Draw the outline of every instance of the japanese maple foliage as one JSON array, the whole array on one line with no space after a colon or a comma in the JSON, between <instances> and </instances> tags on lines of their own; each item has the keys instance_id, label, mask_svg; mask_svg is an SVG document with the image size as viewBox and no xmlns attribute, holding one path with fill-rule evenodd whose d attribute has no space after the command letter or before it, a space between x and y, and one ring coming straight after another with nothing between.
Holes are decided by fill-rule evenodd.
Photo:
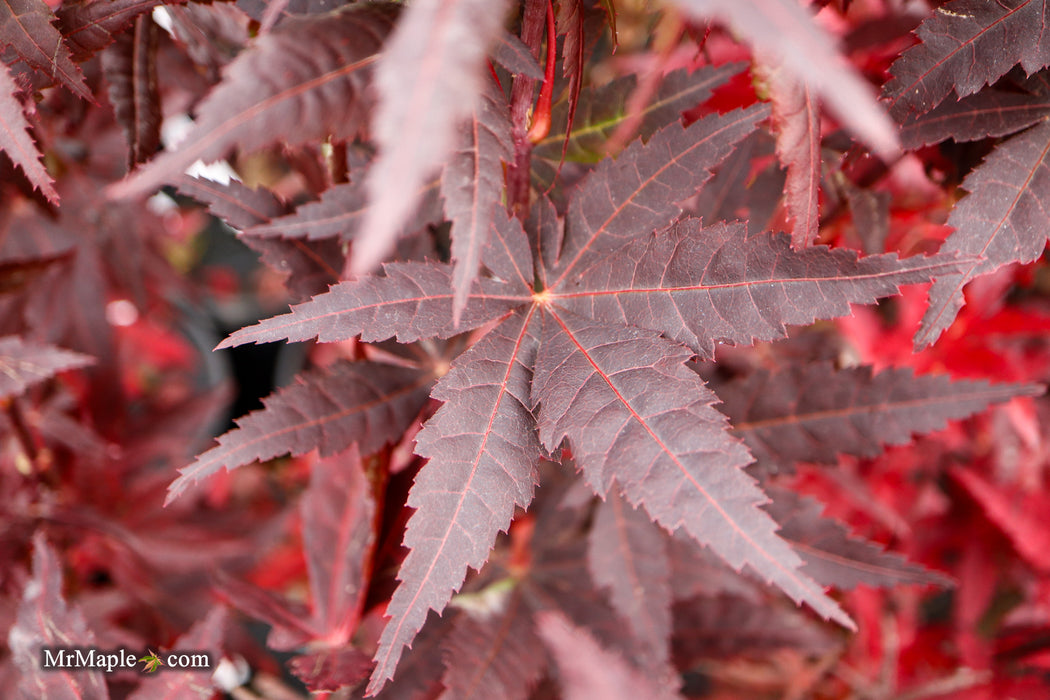
<instances>
[{"instance_id":1,"label":"japanese maple foliage","mask_svg":"<svg viewBox=\"0 0 1050 700\"><path fill-rule=\"evenodd\" d=\"M210 697L568 698L615 697L1047 697L1050 572L1040 514L1047 504L1050 300L1044 263L1050 142L1045 2L951 0L920 15L881 0L804 4L791 0L506 0L320 1L8 0L0 8L0 424L0 621L7 639L0 677L23 698ZM42 670L42 646L207 652L210 671ZM221 356L283 341L274 392L224 430L233 374Z\"/></svg>"}]
</instances>

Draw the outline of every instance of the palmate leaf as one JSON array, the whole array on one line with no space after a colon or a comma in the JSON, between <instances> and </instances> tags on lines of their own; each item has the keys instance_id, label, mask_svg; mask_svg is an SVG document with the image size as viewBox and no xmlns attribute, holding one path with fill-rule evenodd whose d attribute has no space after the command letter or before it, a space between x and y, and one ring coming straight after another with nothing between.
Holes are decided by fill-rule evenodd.
<instances>
[{"instance_id":1,"label":"palmate leaf","mask_svg":"<svg viewBox=\"0 0 1050 700\"><path fill-rule=\"evenodd\" d=\"M318 447L323 457L340 452L356 441L366 455L399 437L416 416L427 396L433 377L430 372L368 362L342 363L329 371L320 370L299 375L296 383L279 391L264 401L265 408L251 413L237 421L238 427L220 437L217 446L199 456L194 463L180 470L180 476L170 485L166 503L170 503L192 484L224 468L230 470L257 460L262 461L284 454L300 455Z\"/></svg>"},{"instance_id":2,"label":"palmate leaf","mask_svg":"<svg viewBox=\"0 0 1050 700\"><path fill-rule=\"evenodd\" d=\"M412 197L453 149L456 125L471 112L483 90L483 71L489 47L499 34L508 5L506 0L419 0L410 5L386 48L376 73L375 88L380 99L371 124L379 153L369 172L366 187L372 203L353 251L352 270L356 273L373 271L392 249L399 230L418 202Z\"/></svg>"},{"instance_id":3,"label":"palmate leaf","mask_svg":"<svg viewBox=\"0 0 1050 700\"><path fill-rule=\"evenodd\" d=\"M776 372L760 370L744 379L714 386L723 403L719 409L731 419L734 432L745 441L759 464L769 471L791 471L795 461L835 464L840 453L870 458L882 452L884 446L907 444L914 436L945 428L949 420L958 420L985 410L990 404L1043 393L1041 385L991 384L981 381L952 380L944 375L914 375L909 368L889 369L874 374L869 367L837 369L827 362L786 368Z\"/></svg>"},{"instance_id":4,"label":"palmate leaf","mask_svg":"<svg viewBox=\"0 0 1050 700\"><path fill-rule=\"evenodd\" d=\"M746 448L728 434L728 421L711 406L718 399L684 363L694 355L690 349L651 332L601 324L550 308L545 314L533 388L540 440L548 450L555 450L566 438L589 484L598 494L605 494L616 484L628 501L644 507L654 519L670 531L682 527L738 571L746 566L799 602L805 601L823 616L853 629L853 622L822 590L797 570L802 563L786 543L775 535L777 524L757 507L766 497L742 468L752 461Z\"/></svg>"},{"instance_id":5,"label":"palmate leaf","mask_svg":"<svg viewBox=\"0 0 1050 700\"><path fill-rule=\"evenodd\" d=\"M147 193L164 183L176 181L196 160L213 161L223 158L234 149L255 150L280 140L292 145L334 137L348 140L365 124L369 104L363 95L379 50L396 17L399 5L388 3L366 3L330 15L290 20L258 39L223 70L223 81L211 92L197 110L197 121L183 143L174 151L163 153L125 180L108 188L111 197L128 197Z\"/></svg>"},{"instance_id":6,"label":"palmate leaf","mask_svg":"<svg viewBox=\"0 0 1050 700\"><path fill-rule=\"evenodd\" d=\"M915 349L921 349L933 343L949 327L964 303L963 287L974 278L1014 262L1027 263L1036 259L1045 248L1050 222L1050 119L1042 122L1000 144L962 183L962 188L971 193L960 201L951 212L947 224L955 229L942 246L942 252L976 256L956 274L940 277L930 289L929 306L914 339Z\"/></svg>"},{"instance_id":7,"label":"palmate leaf","mask_svg":"<svg viewBox=\"0 0 1050 700\"><path fill-rule=\"evenodd\" d=\"M22 107L16 95L17 87L11 76L9 68L0 61L0 148L26 176L32 184L36 188L51 202L58 202L58 195L53 186L54 181L41 162L41 155L29 132L29 124Z\"/></svg>"},{"instance_id":8,"label":"palmate leaf","mask_svg":"<svg viewBox=\"0 0 1050 700\"><path fill-rule=\"evenodd\" d=\"M65 44L62 36L53 24L55 18L50 8L41 0L0 0L0 47L11 46L26 63L46 75L52 80L61 83L84 100L93 101L93 97L78 66L73 63L69 50Z\"/></svg>"},{"instance_id":9,"label":"palmate leaf","mask_svg":"<svg viewBox=\"0 0 1050 700\"><path fill-rule=\"evenodd\" d=\"M916 33L921 42L903 53L889 69L894 78L884 87L891 113L901 120L911 111L922 113L929 111L953 91L959 97L965 97L996 81L1019 63L1029 75L1050 64L1050 33L1045 32L1050 10L1045 0L998 0L992 3L981 0L955 0L939 8L921 24Z\"/></svg>"},{"instance_id":10,"label":"palmate leaf","mask_svg":"<svg viewBox=\"0 0 1050 700\"><path fill-rule=\"evenodd\" d=\"M835 48L829 35L814 22L803 5L795 0L673 0L686 12L702 18L715 18L727 23L755 48L773 55L786 70L822 99L840 120L882 157L890 157L900 150L895 127L875 98L874 91Z\"/></svg>"}]
</instances>

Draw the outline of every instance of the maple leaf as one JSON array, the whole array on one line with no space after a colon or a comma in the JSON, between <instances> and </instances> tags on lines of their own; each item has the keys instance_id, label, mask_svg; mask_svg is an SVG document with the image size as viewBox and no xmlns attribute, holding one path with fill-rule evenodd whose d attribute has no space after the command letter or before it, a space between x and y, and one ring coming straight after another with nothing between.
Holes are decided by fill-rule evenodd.
<instances>
[{"instance_id":1,"label":"maple leaf","mask_svg":"<svg viewBox=\"0 0 1050 700\"><path fill-rule=\"evenodd\" d=\"M108 0L101 2L94 0L73 0L69 2L63 2L57 11L58 27L74 61L84 61L111 44L139 17L150 12L159 5L171 6L184 3L188 0Z\"/></svg>"},{"instance_id":2,"label":"maple leaf","mask_svg":"<svg viewBox=\"0 0 1050 700\"><path fill-rule=\"evenodd\" d=\"M565 36L562 45L562 74L569 80L566 103L566 132L571 134L582 86L584 66L584 8L581 0L559 0L557 4L556 21L556 34ZM563 142L563 153L567 144Z\"/></svg>"},{"instance_id":3,"label":"maple leaf","mask_svg":"<svg viewBox=\"0 0 1050 700\"><path fill-rule=\"evenodd\" d=\"M901 125L901 139L905 147L913 149L950 139L960 142L978 140L988 136L999 137L1017 132L1044 119L1050 111L1050 86L1047 74L1043 71L1018 84L1002 83L956 101L948 100L924 115L912 114L905 118Z\"/></svg>"},{"instance_id":4,"label":"maple leaf","mask_svg":"<svg viewBox=\"0 0 1050 700\"><path fill-rule=\"evenodd\" d=\"M513 74L521 75L538 80L542 80L544 76L543 70L539 65L529 48L516 36L508 32L504 31L497 35L493 51L493 60Z\"/></svg>"},{"instance_id":5,"label":"maple leaf","mask_svg":"<svg viewBox=\"0 0 1050 700\"><path fill-rule=\"evenodd\" d=\"M1020 396L1041 394L1044 389L1041 385L993 384L982 381L951 380L947 375L915 375L910 368L888 369L874 374L870 367L836 369L828 362L783 368L775 373L760 369L745 379L717 384L715 389L723 403L720 409L731 419L734 432L746 442L758 463L768 470L792 471L795 461L835 464L840 453L870 458L882 452L884 445L905 445L916 435L943 429L950 420L958 420L985 410L990 405Z\"/></svg>"},{"instance_id":6,"label":"maple leaf","mask_svg":"<svg viewBox=\"0 0 1050 700\"><path fill-rule=\"evenodd\" d=\"M62 566L56 553L47 542L43 533L38 531L33 535L33 554L32 577L26 584L17 611L17 617L7 636L8 647L20 674L14 695L21 700L40 698L68 698L80 700L103 700L109 697L102 672L96 669L46 670L41 668L42 646L50 649L93 646L95 638L79 608L70 605L62 597Z\"/></svg>"},{"instance_id":7,"label":"maple leaf","mask_svg":"<svg viewBox=\"0 0 1050 700\"><path fill-rule=\"evenodd\" d=\"M923 113L933 108L953 91L959 97L965 97L996 81L1019 63L1029 75L1050 64L1050 37L1044 29L1050 9L1044 0L1001 0L991 3L980 0L956 0L936 9L916 30L920 43L904 52L889 69L894 78L884 86L891 113L901 119L911 111Z\"/></svg>"},{"instance_id":8,"label":"maple leaf","mask_svg":"<svg viewBox=\"0 0 1050 700\"><path fill-rule=\"evenodd\" d=\"M680 697L672 679L652 676L633 666L620 655L604 648L585 630L575 626L558 612L544 612L537 615L538 633L550 650L559 668L559 680L566 700L586 700L599 697L611 700L636 700L641 697L656 700L673 700Z\"/></svg>"},{"instance_id":9,"label":"maple leaf","mask_svg":"<svg viewBox=\"0 0 1050 700\"><path fill-rule=\"evenodd\" d=\"M53 24L55 18L50 8L41 0L3 0L0 4L0 45L10 45L26 63L46 75L53 81L60 82L78 96L90 102L94 99L78 66L74 64L62 36Z\"/></svg>"},{"instance_id":10,"label":"maple leaf","mask_svg":"<svg viewBox=\"0 0 1050 700\"><path fill-rule=\"evenodd\" d=\"M375 536L372 525L375 507L357 447L355 443L341 455L319 460L312 465L310 485L302 495L299 506L303 525L303 539L307 554L307 567L313 604L313 620L319 636L331 644L345 644L356 625L364 601L365 571L370 558L363 555L371 550Z\"/></svg>"},{"instance_id":11,"label":"maple leaf","mask_svg":"<svg viewBox=\"0 0 1050 700\"><path fill-rule=\"evenodd\" d=\"M770 61L759 64L759 75L765 80L772 106L772 118L777 140L776 152L780 162L786 166L785 201L787 210L792 223L792 245L797 248L805 248L817 238L819 225L818 207L821 172L820 140L821 136L819 111L817 102L809 87L797 81L781 67Z\"/></svg>"},{"instance_id":12,"label":"maple leaf","mask_svg":"<svg viewBox=\"0 0 1050 700\"><path fill-rule=\"evenodd\" d=\"M669 661L669 641L672 629L671 611L672 593L670 584L671 563L663 533L642 510L633 508L613 491L597 509L589 536L587 552L588 569L595 583L610 590L610 603L630 625L635 637L643 642L659 665L667 665Z\"/></svg>"},{"instance_id":13,"label":"maple leaf","mask_svg":"<svg viewBox=\"0 0 1050 700\"><path fill-rule=\"evenodd\" d=\"M503 194L503 163L511 160L512 147L508 105L505 98L494 81L489 80L465 123L457 131L454 150L445 167L441 180L441 193L445 201L445 212L452 225L452 257L455 262L454 278L453 323L458 324L471 284L477 275L481 255Z\"/></svg>"},{"instance_id":14,"label":"maple leaf","mask_svg":"<svg viewBox=\"0 0 1050 700\"><path fill-rule=\"evenodd\" d=\"M453 149L456 126L474 107L482 90L482 71L489 47L500 31L507 4L504 0L420 0L411 4L387 45L376 72L375 89L380 99L371 123L379 153L367 177L367 190L372 203L353 251L352 272L371 272L392 249L399 229L416 204L414 194ZM462 291L454 308L462 309ZM462 283L470 281L471 271Z\"/></svg>"},{"instance_id":15,"label":"maple leaf","mask_svg":"<svg viewBox=\"0 0 1050 700\"><path fill-rule=\"evenodd\" d=\"M148 654L140 658L139 662L144 663L144 672L149 673L154 673L161 667L165 665L160 659L154 651L148 649Z\"/></svg>"},{"instance_id":16,"label":"maple leaf","mask_svg":"<svg viewBox=\"0 0 1050 700\"><path fill-rule=\"evenodd\" d=\"M264 401L264 409L251 413L237 420L238 427L220 437L217 446L199 456L195 462L180 471L180 477L170 485L166 503L170 503L192 484L223 468L230 470L257 460L262 461L284 454L301 455L319 446L322 457L341 452L354 442L367 454L396 439L416 416L426 398L433 376L427 371L368 362L340 363L331 369L300 374L294 384L279 391Z\"/></svg>"},{"instance_id":17,"label":"maple leaf","mask_svg":"<svg viewBox=\"0 0 1050 700\"><path fill-rule=\"evenodd\" d=\"M159 28L150 17L140 16L135 20L131 31L119 36L114 44L106 49L102 55L103 72L110 86L109 99L114 107L117 119L121 123L129 146L128 161L130 167L150 159L161 143L160 127L162 118L158 84L156 51Z\"/></svg>"},{"instance_id":18,"label":"maple leaf","mask_svg":"<svg viewBox=\"0 0 1050 700\"><path fill-rule=\"evenodd\" d=\"M684 12L703 18L716 18L728 24L756 49L775 57L785 70L819 96L841 121L883 158L890 158L899 151L897 130L876 99L872 89L835 48L831 39L813 20L796 0L674 0Z\"/></svg>"},{"instance_id":19,"label":"maple leaf","mask_svg":"<svg viewBox=\"0 0 1050 700\"><path fill-rule=\"evenodd\" d=\"M870 586L892 586L904 583L923 584L952 585L951 579L918 565L908 562L898 555L884 551L882 547L850 534L843 524L831 518L821 517L822 505L814 499L804 497L781 488L767 488L771 501L763 507L781 526L779 535L786 540L805 562L803 571L819 583L848 590L862 584Z\"/></svg>"},{"instance_id":20,"label":"maple leaf","mask_svg":"<svg viewBox=\"0 0 1050 700\"><path fill-rule=\"evenodd\" d=\"M95 361L91 357L52 346L28 342L16 336L0 337L0 400L21 394L31 385L45 380L62 371L88 366Z\"/></svg>"},{"instance_id":21,"label":"maple leaf","mask_svg":"<svg viewBox=\"0 0 1050 700\"><path fill-rule=\"evenodd\" d=\"M929 307L913 340L917 350L932 344L951 324L964 302L963 287L974 278L1014 262L1026 263L1035 260L1043 252L1050 229L1049 207L1046 199L1050 184L1050 121L1044 120L1029 129L1001 143L961 184L969 193L951 211L947 224L955 229L942 246L941 251L975 255L976 259L959 272L938 278L929 290Z\"/></svg>"},{"instance_id":22,"label":"maple leaf","mask_svg":"<svg viewBox=\"0 0 1050 700\"><path fill-rule=\"evenodd\" d=\"M432 609L441 610L463 582L468 568L480 568L498 532L508 527L515 507L530 503L538 459L567 440L592 489L603 496L615 487L669 531L681 527L737 569L747 566L794 598L849 627L852 621L799 569L802 562L776 532L776 523L759 508L766 496L741 469L752 460L743 444L730 436L728 421L711 406L718 399L685 364L695 355L711 356L717 339L740 343L784 337L787 324L849 314L849 303L868 303L904 285L960 269L952 257L899 259L893 254L858 258L854 252L817 246L793 252L786 236L748 233L742 224L702 228L692 219L663 230L681 211L675 202L690 196L766 112L762 107L704 118L687 128L675 124L602 163L578 189L566 217L565 236L549 202L539 198L523 231L517 221L498 215L482 260L495 277L479 277L471 289L459 328L454 325L452 270L441 263L389 263L381 276L366 275L343 283L286 314L234 333L222 345L317 337L322 340L446 337L497 320L437 384L433 396L447 403L422 428L416 451L427 459L407 499L414 509L404 540L410 551L399 572L401 582L386 609L390 619L381 637L369 693L378 692Z\"/></svg>"},{"instance_id":23,"label":"maple leaf","mask_svg":"<svg viewBox=\"0 0 1050 700\"><path fill-rule=\"evenodd\" d=\"M58 195L53 186L54 181L41 162L41 155L29 133L30 125L26 117L21 104L16 95L17 87L6 65L0 65L0 150L4 151L15 165L20 168L35 188L39 189L49 201L58 203Z\"/></svg>"},{"instance_id":24,"label":"maple leaf","mask_svg":"<svg viewBox=\"0 0 1050 700\"><path fill-rule=\"evenodd\" d=\"M213 161L223 158L236 147L250 152L280 140L292 145L329 138L352 138L364 124L369 107L363 93L370 80L370 71L387 32L391 29L399 6L391 3L365 3L325 17L308 17L291 20L260 37L223 70L223 80L198 107L196 123L177 150L162 153L123 181L110 186L109 196L116 198L145 194L163 183L176 181L196 160ZM303 46L325 47L326 51L302 51ZM260 82L260 74L271 78Z\"/></svg>"}]
</instances>

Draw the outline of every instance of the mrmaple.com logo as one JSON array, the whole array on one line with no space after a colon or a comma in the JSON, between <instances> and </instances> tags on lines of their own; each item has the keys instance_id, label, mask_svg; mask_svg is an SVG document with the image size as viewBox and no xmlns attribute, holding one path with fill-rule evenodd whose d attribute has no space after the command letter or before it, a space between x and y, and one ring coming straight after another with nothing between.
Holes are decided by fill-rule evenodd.
<instances>
[{"instance_id":1,"label":"mrmaple.com logo","mask_svg":"<svg viewBox=\"0 0 1050 700\"><path fill-rule=\"evenodd\" d=\"M99 670L109 673L114 671L136 669L140 663L144 665L140 670L146 672L153 672L163 667L181 670L210 670L212 666L209 654L201 653L172 652L165 655L159 655L151 650L141 657L125 649L102 651L93 647L41 647L41 664L42 670Z\"/></svg>"}]
</instances>

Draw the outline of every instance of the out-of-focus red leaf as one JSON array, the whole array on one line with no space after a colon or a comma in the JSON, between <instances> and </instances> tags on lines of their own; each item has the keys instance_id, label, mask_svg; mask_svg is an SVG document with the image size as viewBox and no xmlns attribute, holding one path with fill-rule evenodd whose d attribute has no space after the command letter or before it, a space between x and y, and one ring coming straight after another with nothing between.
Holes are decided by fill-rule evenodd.
<instances>
[{"instance_id":1,"label":"out-of-focus red leaf","mask_svg":"<svg viewBox=\"0 0 1050 700\"><path fill-rule=\"evenodd\" d=\"M159 28L149 16L138 16L131 31L120 35L114 44L106 49L102 55L103 72L109 84L109 98L127 139L129 150L128 157L129 167L148 160L161 144L160 126L162 118L157 71L157 45Z\"/></svg>"},{"instance_id":2,"label":"out-of-focus red leaf","mask_svg":"<svg viewBox=\"0 0 1050 700\"><path fill-rule=\"evenodd\" d=\"M53 179L41 162L41 155L29 132L29 123L24 113L22 105L16 95L18 89L7 66L0 64L0 150L4 151L16 166L20 168L32 184L36 188L51 202L58 203L58 195L54 188Z\"/></svg>"},{"instance_id":3,"label":"out-of-focus red leaf","mask_svg":"<svg viewBox=\"0 0 1050 700\"><path fill-rule=\"evenodd\" d=\"M208 700L214 696L215 688L211 681L211 673L201 669L184 670L176 668L164 668L162 672L145 676L129 700ZM177 639L171 648L181 653L207 654L210 662L209 669L216 669L219 663L228 615L224 607L216 606L188 631Z\"/></svg>"},{"instance_id":4,"label":"out-of-focus red leaf","mask_svg":"<svg viewBox=\"0 0 1050 700\"><path fill-rule=\"evenodd\" d=\"M0 337L0 400L23 393L28 386L45 380L62 371L86 366L94 363L91 357L52 346L28 342L16 336Z\"/></svg>"}]
</instances>

